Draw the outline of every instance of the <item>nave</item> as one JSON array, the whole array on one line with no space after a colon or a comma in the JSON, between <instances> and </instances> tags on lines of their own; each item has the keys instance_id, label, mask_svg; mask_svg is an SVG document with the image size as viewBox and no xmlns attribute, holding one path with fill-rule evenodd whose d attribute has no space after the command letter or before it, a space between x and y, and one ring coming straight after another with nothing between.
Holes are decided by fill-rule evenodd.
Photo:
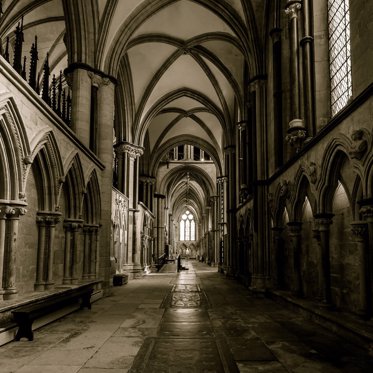
<instances>
[{"instance_id":1,"label":"nave","mask_svg":"<svg viewBox=\"0 0 373 373\"><path fill-rule=\"evenodd\" d=\"M321 326L303 318L300 313L267 298L250 295L247 289L237 282L217 272L214 268L193 260L185 261L181 264L189 269L178 272L167 272L153 273L112 289L112 294L93 303L91 310L80 310L35 331L35 339L31 342L24 340L9 343L0 348L0 372L34 373L38 372L83 373L166 373L238 372L303 373L372 372L373 358L348 341L328 331Z\"/></svg>"}]
</instances>

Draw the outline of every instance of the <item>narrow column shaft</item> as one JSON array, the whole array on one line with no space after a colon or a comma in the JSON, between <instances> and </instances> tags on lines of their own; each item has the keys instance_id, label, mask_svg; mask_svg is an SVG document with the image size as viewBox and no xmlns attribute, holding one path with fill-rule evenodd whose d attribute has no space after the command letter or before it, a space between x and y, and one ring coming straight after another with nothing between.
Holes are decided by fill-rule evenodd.
<instances>
[{"instance_id":1,"label":"narrow column shaft","mask_svg":"<svg viewBox=\"0 0 373 373\"><path fill-rule=\"evenodd\" d=\"M320 250L319 261L319 286L321 302L325 305L331 305L331 285L330 262L330 241L329 243L330 225L332 224L332 220L333 214L316 214L316 231L314 235L317 241Z\"/></svg>"},{"instance_id":2,"label":"narrow column shaft","mask_svg":"<svg viewBox=\"0 0 373 373\"><path fill-rule=\"evenodd\" d=\"M79 226L77 223L73 223L72 226L72 261L71 259L72 265L72 277L71 282L74 284L78 283L79 279L79 264L80 260L79 255L80 248L78 243L79 231Z\"/></svg>"},{"instance_id":3,"label":"narrow column shaft","mask_svg":"<svg viewBox=\"0 0 373 373\"><path fill-rule=\"evenodd\" d=\"M57 217L50 217L49 222L50 222L49 227L49 234L48 255L48 266L46 276L46 288L47 290L53 288L54 284L53 278L54 256L54 248L55 232L56 224L59 220L59 218Z\"/></svg>"},{"instance_id":4,"label":"narrow column shaft","mask_svg":"<svg viewBox=\"0 0 373 373\"><path fill-rule=\"evenodd\" d=\"M289 234L291 238L292 244L292 250L293 272L293 290L295 295L299 296L303 295L302 283L301 264L301 232L302 222L289 222L288 224L289 230Z\"/></svg>"},{"instance_id":5,"label":"narrow column shaft","mask_svg":"<svg viewBox=\"0 0 373 373\"><path fill-rule=\"evenodd\" d=\"M38 244L37 261L37 265L36 282L34 286L36 291L41 291L45 289L44 267L45 249L45 229L46 231L45 218L43 217L37 217L38 229Z\"/></svg>"},{"instance_id":6,"label":"narrow column shaft","mask_svg":"<svg viewBox=\"0 0 373 373\"><path fill-rule=\"evenodd\" d=\"M16 268L15 264L17 245L18 232L19 216L25 214L26 212L25 208L13 207L8 207L6 212L7 216L6 239L4 267L5 271L3 281L4 294L3 296L4 300L13 299L17 297L18 292L16 288Z\"/></svg>"},{"instance_id":7,"label":"narrow column shaft","mask_svg":"<svg viewBox=\"0 0 373 373\"><path fill-rule=\"evenodd\" d=\"M71 226L70 224L66 224L64 225L65 231L65 243L64 264L64 273L63 284L70 284L71 282L71 230Z\"/></svg>"},{"instance_id":8,"label":"narrow column shaft","mask_svg":"<svg viewBox=\"0 0 373 373\"><path fill-rule=\"evenodd\" d=\"M371 296L370 284L370 280L368 275L369 257L367 241L367 237L368 231L366 222L359 221L351 223L351 229L354 236L358 251L359 259L359 282L360 306L358 312L363 318L369 318L371 315L371 304L370 300Z\"/></svg>"}]
</instances>

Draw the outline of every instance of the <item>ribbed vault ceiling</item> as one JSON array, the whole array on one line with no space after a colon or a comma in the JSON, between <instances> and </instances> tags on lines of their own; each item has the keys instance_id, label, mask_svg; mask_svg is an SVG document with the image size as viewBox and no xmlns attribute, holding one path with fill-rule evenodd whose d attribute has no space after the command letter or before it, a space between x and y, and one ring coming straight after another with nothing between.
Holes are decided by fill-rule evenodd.
<instances>
[{"instance_id":1,"label":"ribbed vault ceiling","mask_svg":"<svg viewBox=\"0 0 373 373\"><path fill-rule=\"evenodd\" d=\"M224 147L233 143L235 123L245 118L244 96L245 92L244 80L261 73L258 37L261 32L254 20L262 20L267 1L261 0L100 0L2 0L3 14L0 21L0 36L4 45L7 35L12 40L15 28L23 16L25 44L22 51L27 56L36 35L38 36L39 58L39 72L48 53L52 74L57 74L73 62L84 63L115 77L118 82L116 104L116 136L118 140L124 140L147 148L147 154L154 167L159 166L159 159L170 149L180 143L180 139L188 140L206 150L212 155L217 167L217 176L221 173ZM181 169L178 181L172 191L175 201L182 201L184 173ZM193 190L196 207L207 200L209 192L195 186ZM156 169L150 169L149 173L156 175ZM195 183L198 178L192 177Z\"/></svg>"}]
</instances>

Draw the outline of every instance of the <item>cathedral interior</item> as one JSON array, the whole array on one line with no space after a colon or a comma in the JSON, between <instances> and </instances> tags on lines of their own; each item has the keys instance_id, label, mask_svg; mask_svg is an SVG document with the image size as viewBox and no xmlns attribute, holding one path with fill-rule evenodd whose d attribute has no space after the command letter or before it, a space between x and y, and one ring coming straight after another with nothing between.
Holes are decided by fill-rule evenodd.
<instances>
[{"instance_id":1,"label":"cathedral interior","mask_svg":"<svg viewBox=\"0 0 373 373\"><path fill-rule=\"evenodd\" d=\"M373 368L373 1L357 0L1 0L0 13L0 372L255 372L371 372ZM87 334L95 349L76 339L69 349L56 347ZM291 350L292 332L297 334L298 347ZM71 336L67 331L82 324L86 326ZM142 328L131 319L145 323Z\"/></svg>"}]
</instances>

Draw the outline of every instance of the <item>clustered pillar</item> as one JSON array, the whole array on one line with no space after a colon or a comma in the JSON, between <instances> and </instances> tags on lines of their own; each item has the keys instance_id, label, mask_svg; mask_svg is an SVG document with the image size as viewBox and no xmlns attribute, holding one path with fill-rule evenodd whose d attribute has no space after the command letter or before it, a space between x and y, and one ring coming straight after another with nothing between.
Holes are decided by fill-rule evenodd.
<instances>
[{"instance_id":1,"label":"clustered pillar","mask_svg":"<svg viewBox=\"0 0 373 373\"><path fill-rule=\"evenodd\" d=\"M57 212L39 212L36 218L36 220L38 227L38 242L37 261L36 280L34 288L37 291L47 290L53 288L54 284L53 279L54 246L54 240L56 224L60 221L61 214Z\"/></svg>"},{"instance_id":2,"label":"clustered pillar","mask_svg":"<svg viewBox=\"0 0 373 373\"><path fill-rule=\"evenodd\" d=\"M288 0L285 11L289 18L290 59L290 79L291 83L290 98L291 101L290 106L291 119L289 123L288 134L286 138L290 145L294 146L296 152L299 152L307 134L306 128L304 126L304 122L301 115L302 107L301 103L302 101L300 85L301 85L300 74L300 67L299 60L300 62L299 49L299 35L298 31L299 27L299 14L302 7L301 1Z\"/></svg>"}]
</instances>

